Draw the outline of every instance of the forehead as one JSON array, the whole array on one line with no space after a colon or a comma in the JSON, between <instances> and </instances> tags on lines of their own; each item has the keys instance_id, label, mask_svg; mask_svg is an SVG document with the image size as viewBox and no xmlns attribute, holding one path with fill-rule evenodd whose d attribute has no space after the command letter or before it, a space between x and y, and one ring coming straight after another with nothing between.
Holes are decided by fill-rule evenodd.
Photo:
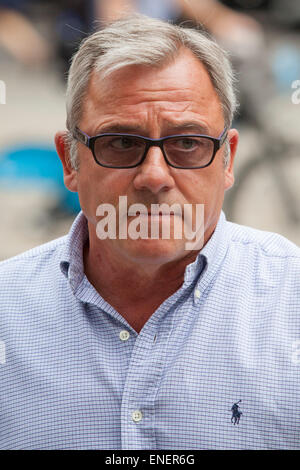
<instances>
[{"instance_id":1,"label":"forehead","mask_svg":"<svg viewBox=\"0 0 300 470\"><path fill-rule=\"evenodd\" d=\"M166 122L185 120L202 122L209 129L216 125L222 127L223 119L222 107L218 96L214 88L208 73L204 66L194 55L191 51L184 49L173 62L159 68L137 65L128 66L114 72L108 77L102 80L100 75L94 72L92 73L86 96L84 101L81 125L92 132L98 127L107 124L114 120L131 122L139 119L142 126L146 125L145 121L150 120L161 126Z\"/></svg>"}]
</instances>

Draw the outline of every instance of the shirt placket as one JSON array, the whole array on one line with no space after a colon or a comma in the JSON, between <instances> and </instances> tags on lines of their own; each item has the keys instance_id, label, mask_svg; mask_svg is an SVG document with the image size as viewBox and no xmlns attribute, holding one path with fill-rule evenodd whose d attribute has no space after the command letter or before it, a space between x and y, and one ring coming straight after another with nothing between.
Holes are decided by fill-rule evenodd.
<instances>
[{"instance_id":1,"label":"shirt placket","mask_svg":"<svg viewBox=\"0 0 300 470\"><path fill-rule=\"evenodd\" d=\"M171 333L171 318L167 316L158 328L157 322L149 322L143 329L136 339L132 353L125 384L122 398L121 415L121 429L122 449L156 449L155 426L155 400L166 362L167 348L168 340Z\"/></svg>"}]
</instances>

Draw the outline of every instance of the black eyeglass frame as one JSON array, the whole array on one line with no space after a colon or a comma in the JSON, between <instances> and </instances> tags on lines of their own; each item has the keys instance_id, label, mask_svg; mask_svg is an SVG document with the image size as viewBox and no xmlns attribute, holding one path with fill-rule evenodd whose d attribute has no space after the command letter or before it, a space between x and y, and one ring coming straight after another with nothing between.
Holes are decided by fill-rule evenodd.
<instances>
[{"instance_id":1,"label":"black eyeglass frame","mask_svg":"<svg viewBox=\"0 0 300 470\"><path fill-rule=\"evenodd\" d=\"M89 148L92 152L95 162L101 166L106 168L123 169L127 169L136 167L143 163L150 147L155 146L159 147L161 150L165 160L169 166L179 169L199 169L204 168L210 165L214 159L217 152L225 142L228 134L228 130L226 126L218 138L202 134L179 134L163 137L158 139L154 139L134 134L118 133L104 133L94 136L90 136L76 127L73 133L74 138ZM141 139L145 144L145 148L144 153L138 163L128 166L113 166L100 163L97 159L94 150L96 140L104 136L131 137ZM172 164L167 157L163 145L166 140L176 138L190 138L193 137L197 137L206 138L212 141L214 145L214 148L212 156L209 162L205 165L194 167L185 167Z\"/></svg>"}]
</instances>

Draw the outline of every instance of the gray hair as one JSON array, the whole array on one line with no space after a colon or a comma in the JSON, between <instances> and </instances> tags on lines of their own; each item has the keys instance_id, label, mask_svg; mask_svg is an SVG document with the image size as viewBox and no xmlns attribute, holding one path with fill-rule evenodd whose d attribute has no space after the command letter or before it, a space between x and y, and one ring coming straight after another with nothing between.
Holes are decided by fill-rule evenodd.
<instances>
[{"instance_id":1,"label":"gray hair","mask_svg":"<svg viewBox=\"0 0 300 470\"><path fill-rule=\"evenodd\" d=\"M82 115L83 101L88 88L90 78L92 71L100 74L102 78L106 78L114 71L130 65L145 65L158 68L175 60L183 46L190 49L206 68L221 103L226 127L230 128L237 105L234 87L234 78L232 68L226 52L204 31L175 25L138 14L123 18L112 23L103 29L92 34L83 41L78 51L73 58L69 73L66 98L67 122L67 141L69 145L70 159L73 168L78 169L77 148L77 142L73 137L75 127L79 125ZM224 163L227 164L230 151L228 142L226 139Z\"/></svg>"}]
</instances>

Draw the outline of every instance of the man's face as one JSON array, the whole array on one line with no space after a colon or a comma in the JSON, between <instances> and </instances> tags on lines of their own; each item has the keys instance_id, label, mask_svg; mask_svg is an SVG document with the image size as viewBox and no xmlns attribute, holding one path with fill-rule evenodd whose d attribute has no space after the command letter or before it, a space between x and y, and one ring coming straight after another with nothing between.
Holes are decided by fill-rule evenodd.
<instances>
[{"instance_id":1,"label":"man's face","mask_svg":"<svg viewBox=\"0 0 300 470\"><path fill-rule=\"evenodd\" d=\"M233 184L232 162L225 169L223 162L224 146L218 151L212 164L204 169L179 169L168 166L159 147L151 147L144 161L140 166L129 169L114 169L101 167L94 161L91 151L82 144L78 144L79 171L72 170L67 181L69 189L78 191L81 207L89 222L90 243L95 246L100 243L102 247L125 259L146 263L165 263L188 256L185 246L186 240L170 239L114 239L98 240L96 233L96 224L101 219L95 215L99 204L108 203L119 209L119 196L127 196L127 204L142 203L150 210L152 204L178 204L183 208L184 204L204 204L204 243L209 239L217 223L223 202L224 191ZM113 73L110 77L104 80L96 74L92 75L84 104L80 129L91 136L106 132L121 132L141 135L146 137L157 138L177 134L203 134L218 137L225 126L220 101L204 67L189 50L183 50L176 61L159 69L140 66L129 66ZM231 130L229 134L232 150L232 160L237 142L237 131ZM174 216L171 224L182 224L181 218ZM164 224L164 216L160 216L159 223ZM128 217L128 224L134 218Z\"/></svg>"}]
</instances>

